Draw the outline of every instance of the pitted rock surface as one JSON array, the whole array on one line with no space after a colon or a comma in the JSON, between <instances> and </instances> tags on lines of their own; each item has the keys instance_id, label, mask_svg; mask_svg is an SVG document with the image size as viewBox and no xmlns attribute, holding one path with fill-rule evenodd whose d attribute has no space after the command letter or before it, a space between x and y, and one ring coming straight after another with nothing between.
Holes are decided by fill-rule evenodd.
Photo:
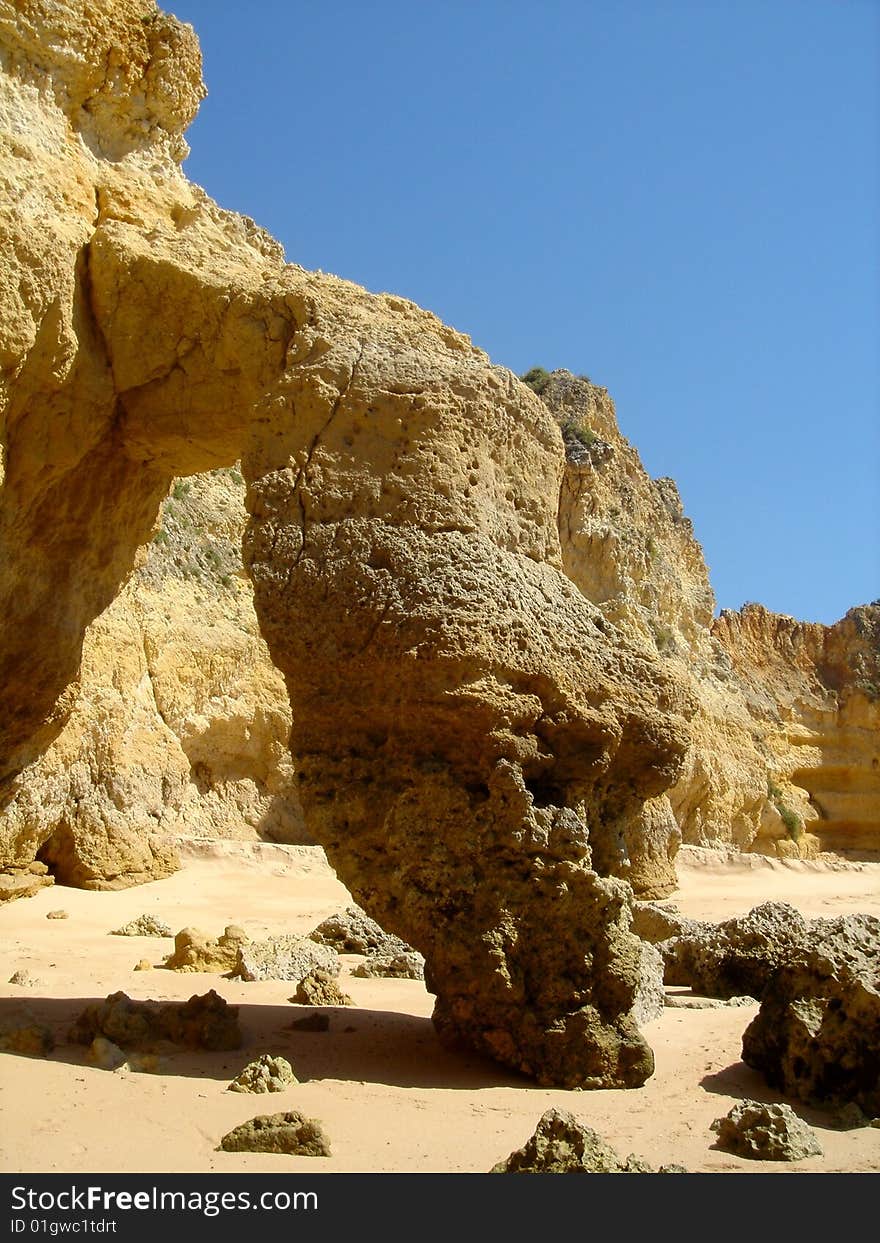
<instances>
[{"instance_id":1,"label":"pitted rock surface","mask_svg":"<svg viewBox=\"0 0 880 1243\"><path fill-rule=\"evenodd\" d=\"M425 956L438 1030L546 1083L584 1087L641 1085L653 1069L653 1058L631 1015L640 983L641 949L629 929L630 877L668 885L672 820L665 793L683 771L695 702L679 673L602 613L566 575L557 519L565 458L560 430L539 398L465 338L411 303L287 264L279 245L245 218L221 210L182 174L183 133L204 91L193 31L142 0L10 5L3 0L3 112L12 121L0 151L8 193L0 206L0 239L9 262L0 291L3 438L0 561L1 780L20 784L71 715L85 629L112 601L153 527L173 478L242 462L249 516L243 551L260 630L291 697L293 751L306 826L364 911ZM43 831L22 822L9 839L10 864L35 856Z\"/></svg>"},{"instance_id":2,"label":"pitted rock surface","mask_svg":"<svg viewBox=\"0 0 880 1243\"><path fill-rule=\"evenodd\" d=\"M786 1103L766 1104L750 1100L742 1100L727 1115L714 1121L711 1128L718 1136L717 1147L738 1155L756 1160L795 1161L823 1154L813 1130Z\"/></svg>"},{"instance_id":3,"label":"pitted rock surface","mask_svg":"<svg viewBox=\"0 0 880 1243\"><path fill-rule=\"evenodd\" d=\"M809 938L772 979L763 996L759 1013L743 1034L743 1061L764 1074L770 1085L805 1102L826 1107L855 1103L870 1117L880 1115L880 918L862 914L813 921Z\"/></svg>"}]
</instances>

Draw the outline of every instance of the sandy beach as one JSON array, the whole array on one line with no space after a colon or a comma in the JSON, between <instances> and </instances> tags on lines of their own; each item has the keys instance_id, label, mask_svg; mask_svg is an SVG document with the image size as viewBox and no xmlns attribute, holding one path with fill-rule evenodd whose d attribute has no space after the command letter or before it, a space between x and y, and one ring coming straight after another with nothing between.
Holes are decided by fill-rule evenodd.
<instances>
[{"instance_id":1,"label":"sandy beach","mask_svg":"<svg viewBox=\"0 0 880 1243\"><path fill-rule=\"evenodd\" d=\"M642 1089L577 1092L540 1088L473 1054L440 1046L430 1020L433 1000L419 981L351 978L356 956L344 956L341 983L357 1005L329 1010L331 1028L323 1034L289 1030L290 1022L308 1011L289 1002L294 986L281 981L245 982L211 974L132 970L141 958L158 965L173 946L170 939L117 937L107 933L144 912L162 918L175 930L194 924L215 936L236 923L252 937L305 932L350 901L319 848L214 842L184 846L184 867L168 879L117 892L94 893L57 886L0 909L0 1026L18 1025L32 1018L51 1027L58 1043L48 1059L2 1054L0 1167L7 1172L279 1172L484 1172L528 1139L542 1113L551 1106L569 1110L600 1133L622 1156L634 1151L654 1164L677 1163L694 1172L880 1172L880 1129L835 1130L831 1115L796 1104L797 1111L816 1130L824 1155L790 1165L746 1160L715 1149L710 1124L744 1096L769 1101L781 1099L740 1060L741 1035L757 1008L669 1009L644 1029L656 1056L656 1072ZM84 1048L67 1042L68 1027L86 1004L121 989L134 998L183 999L213 988L239 1010L246 1046L235 1053L174 1052L155 1074L100 1070L88 1064ZM671 900L685 915L721 921L769 899L790 902L808 917L865 910L880 915L880 863L845 867L685 849L679 860L680 889ZM314 1158L217 1152L223 1134L257 1114L289 1109L320 1120L331 1142L332 1157ZM247 1062L265 1051L287 1057L301 1082L279 1093L257 1096L228 1092L228 1084ZM5 983L16 970L27 970L39 983L30 987ZM57 908L68 911L67 919L46 919Z\"/></svg>"}]
</instances>

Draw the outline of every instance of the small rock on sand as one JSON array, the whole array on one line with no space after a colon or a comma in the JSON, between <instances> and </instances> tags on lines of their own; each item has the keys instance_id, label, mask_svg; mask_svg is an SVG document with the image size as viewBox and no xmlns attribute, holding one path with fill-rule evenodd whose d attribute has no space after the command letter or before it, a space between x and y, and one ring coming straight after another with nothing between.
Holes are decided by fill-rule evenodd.
<instances>
[{"instance_id":1,"label":"small rock on sand","mask_svg":"<svg viewBox=\"0 0 880 1243\"><path fill-rule=\"evenodd\" d=\"M167 923L150 914L144 914L128 922L120 928L113 931L110 935L120 936L171 937L172 929Z\"/></svg>"},{"instance_id":2,"label":"small rock on sand","mask_svg":"<svg viewBox=\"0 0 880 1243\"><path fill-rule=\"evenodd\" d=\"M32 988L42 985L43 981L38 978L25 969L17 969L9 979L8 983L24 987L28 987Z\"/></svg>"},{"instance_id":3,"label":"small rock on sand","mask_svg":"<svg viewBox=\"0 0 880 1243\"><path fill-rule=\"evenodd\" d=\"M291 1064L283 1057L264 1054L255 1060L247 1064L237 1077L230 1083L227 1090L242 1093L257 1093L278 1092L298 1083Z\"/></svg>"},{"instance_id":4,"label":"small rock on sand","mask_svg":"<svg viewBox=\"0 0 880 1243\"><path fill-rule=\"evenodd\" d=\"M303 1156L331 1156L329 1142L319 1122L294 1111L269 1115L258 1116L236 1128L223 1137L218 1150L230 1152L257 1152L280 1153Z\"/></svg>"},{"instance_id":5,"label":"small rock on sand","mask_svg":"<svg viewBox=\"0 0 880 1243\"><path fill-rule=\"evenodd\" d=\"M322 969L314 969L298 985L295 995L291 1000L297 1004L317 1006L351 1006L355 1004L349 995L341 991L337 981L331 974Z\"/></svg>"},{"instance_id":6,"label":"small rock on sand","mask_svg":"<svg viewBox=\"0 0 880 1243\"><path fill-rule=\"evenodd\" d=\"M46 918L52 920L66 919L69 918L69 912L63 909L55 909L47 913Z\"/></svg>"},{"instance_id":7,"label":"small rock on sand","mask_svg":"<svg viewBox=\"0 0 880 1243\"><path fill-rule=\"evenodd\" d=\"M725 1117L716 1119L710 1126L718 1135L717 1147L745 1158L775 1161L796 1161L809 1157L822 1155L822 1150L813 1131L787 1104L766 1104L750 1100L742 1100Z\"/></svg>"}]
</instances>

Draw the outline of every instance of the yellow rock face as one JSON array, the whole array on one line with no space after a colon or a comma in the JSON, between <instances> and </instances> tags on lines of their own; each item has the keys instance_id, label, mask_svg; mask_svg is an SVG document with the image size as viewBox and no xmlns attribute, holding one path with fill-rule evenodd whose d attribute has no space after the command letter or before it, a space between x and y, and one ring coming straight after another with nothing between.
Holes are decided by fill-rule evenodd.
<instances>
[{"instance_id":1,"label":"yellow rock face","mask_svg":"<svg viewBox=\"0 0 880 1243\"><path fill-rule=\"evenodd\" d=\"M614 407L606 391L564 372L553 372L541 395L567 436L568 462L560 499L560 535L565 566L572 579L612 622L649 650L690 687L698 706L690 724L692 741L682 775L657 805L646 804L630 879L645 893L670 892L675 882L673 859L679 837L692 844L724 843L785 857L809 857L820 851L880 851L880 608L857 608L832 627L803 623L753 605L713 621L714 601L703 556L672 480L649 478L633 448L618 431Z\"/></svg>"},{"instance_id":2,"label":"yellow rock face","mask_svg":"<svg viewBox=\"0 0 880 1243\"><path fill-rule=\"evenodd\" d=\"M73 709L84 632L115 598L174 478L243 462L249 520L244 547L260 629L287 687L304 820L363 907L425 954L439 1028L548 1083L588 1086L640 1084L653 1062L631 1016L640 974L639 943L628 933L630 889L617 878L630 872L644 803L662 795L681 773L693 704L679 677L593 606L564 573L556 514L564 460L559 432L541 401L458 334L412 304L285 264L276 244L248 221L220 210L181 175L182 131L202 91L194 36L148 3L58 4L0 6L6 49L0 101L8 118L0 232L14 258L0 290L3 444L0 681L3 697L0 781L11 796L54 738L75 769L80 742L59 737ZM118 697L135 684L168 721L159 744L118 728L113 694L87 720L108 719L109 772L147 774L149 747L166 745L170 778L214 753L190 708L225 670L205 670L185 642L186 597L168 604L164 646L156 609L141 619L140 600L111 623L121 628ZM108 790L89 775L99 812ZM159 806L145 779L136 796ZM646 814L655 829L664 809Z\"/></svg>"}]
</instances>

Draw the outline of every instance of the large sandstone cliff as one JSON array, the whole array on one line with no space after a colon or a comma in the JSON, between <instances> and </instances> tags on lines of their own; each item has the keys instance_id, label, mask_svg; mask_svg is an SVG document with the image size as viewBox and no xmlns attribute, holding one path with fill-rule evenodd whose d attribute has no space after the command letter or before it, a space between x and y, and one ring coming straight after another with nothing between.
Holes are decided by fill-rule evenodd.
<instances>
[{"instance_id":1,"label":"large sandstone cliff","mask_svg":"<svg viewBox=\"0 0 880 1243\"><path fill-rule=\"evenodd\" d=\"M243 479L232 467L176 481L160 512L160 523L126 587L85 633L79 694L69 720L47 752L20 775L14 794L0 813L0 834L7 866L24 869L37 856L61 882L88 888L116 888L162 876L175 867L175 837L254 838L291 842L306 840L288 747L290 712L285 688L259 634L249 581L243 571L240 545L245 520Z\"/></svg>"},{"instance_id":2,"label":"large sandstone cliff","mask_svg":"<svg viewBox=\"0 0 880 1243\"><path fill-rule=\"evenodd\" d=\"M0 636L0 785L8 802L72 717L85 630L112 602L153 530L172 479L242 462L249 518L243 546L260 630L286 685L304 821L365 909L425 953L439 1029L547 1082L588 1086L643 1083L653 1061L632 1017L642 969L639 942L629 933L631 889L620 878L639 875L642 825L682 771L693 701L675 670L590 603L565 574L556 513L565 463L560 431L536 396L462 337L413 304L285 264L279 247L251 222L219 209L179 171L184 131L203 93L194 33L144 0L1 0L0 236L9 259L0 284L1 593L5 624Z\"/></svg>"},{"instance_id":3,"label":"large sandstone cliff","mask_svg":"<svg viewBox=\"0 0 880 1243\"><path fill-rule=\"evenodd\" d=\"M703 555L672 479L650 479L635 450L619 432L613 404L606 391L563 370L533 380L563 430L568 455L558 514L566 572L603 614L650 650L691 687L699 705L691 722L692 744L682 773L653 815L668 831L653 832L654 851L641 850L645 890L659 892L664 880L674 885L673 858L679 834L689 844L723 844L784 856L810 856L821 850L861 853L880 849L880 606L857 607L834 626L800 623L752 604L713 620L715 603Z\"/></svg>"}]
</instances>

